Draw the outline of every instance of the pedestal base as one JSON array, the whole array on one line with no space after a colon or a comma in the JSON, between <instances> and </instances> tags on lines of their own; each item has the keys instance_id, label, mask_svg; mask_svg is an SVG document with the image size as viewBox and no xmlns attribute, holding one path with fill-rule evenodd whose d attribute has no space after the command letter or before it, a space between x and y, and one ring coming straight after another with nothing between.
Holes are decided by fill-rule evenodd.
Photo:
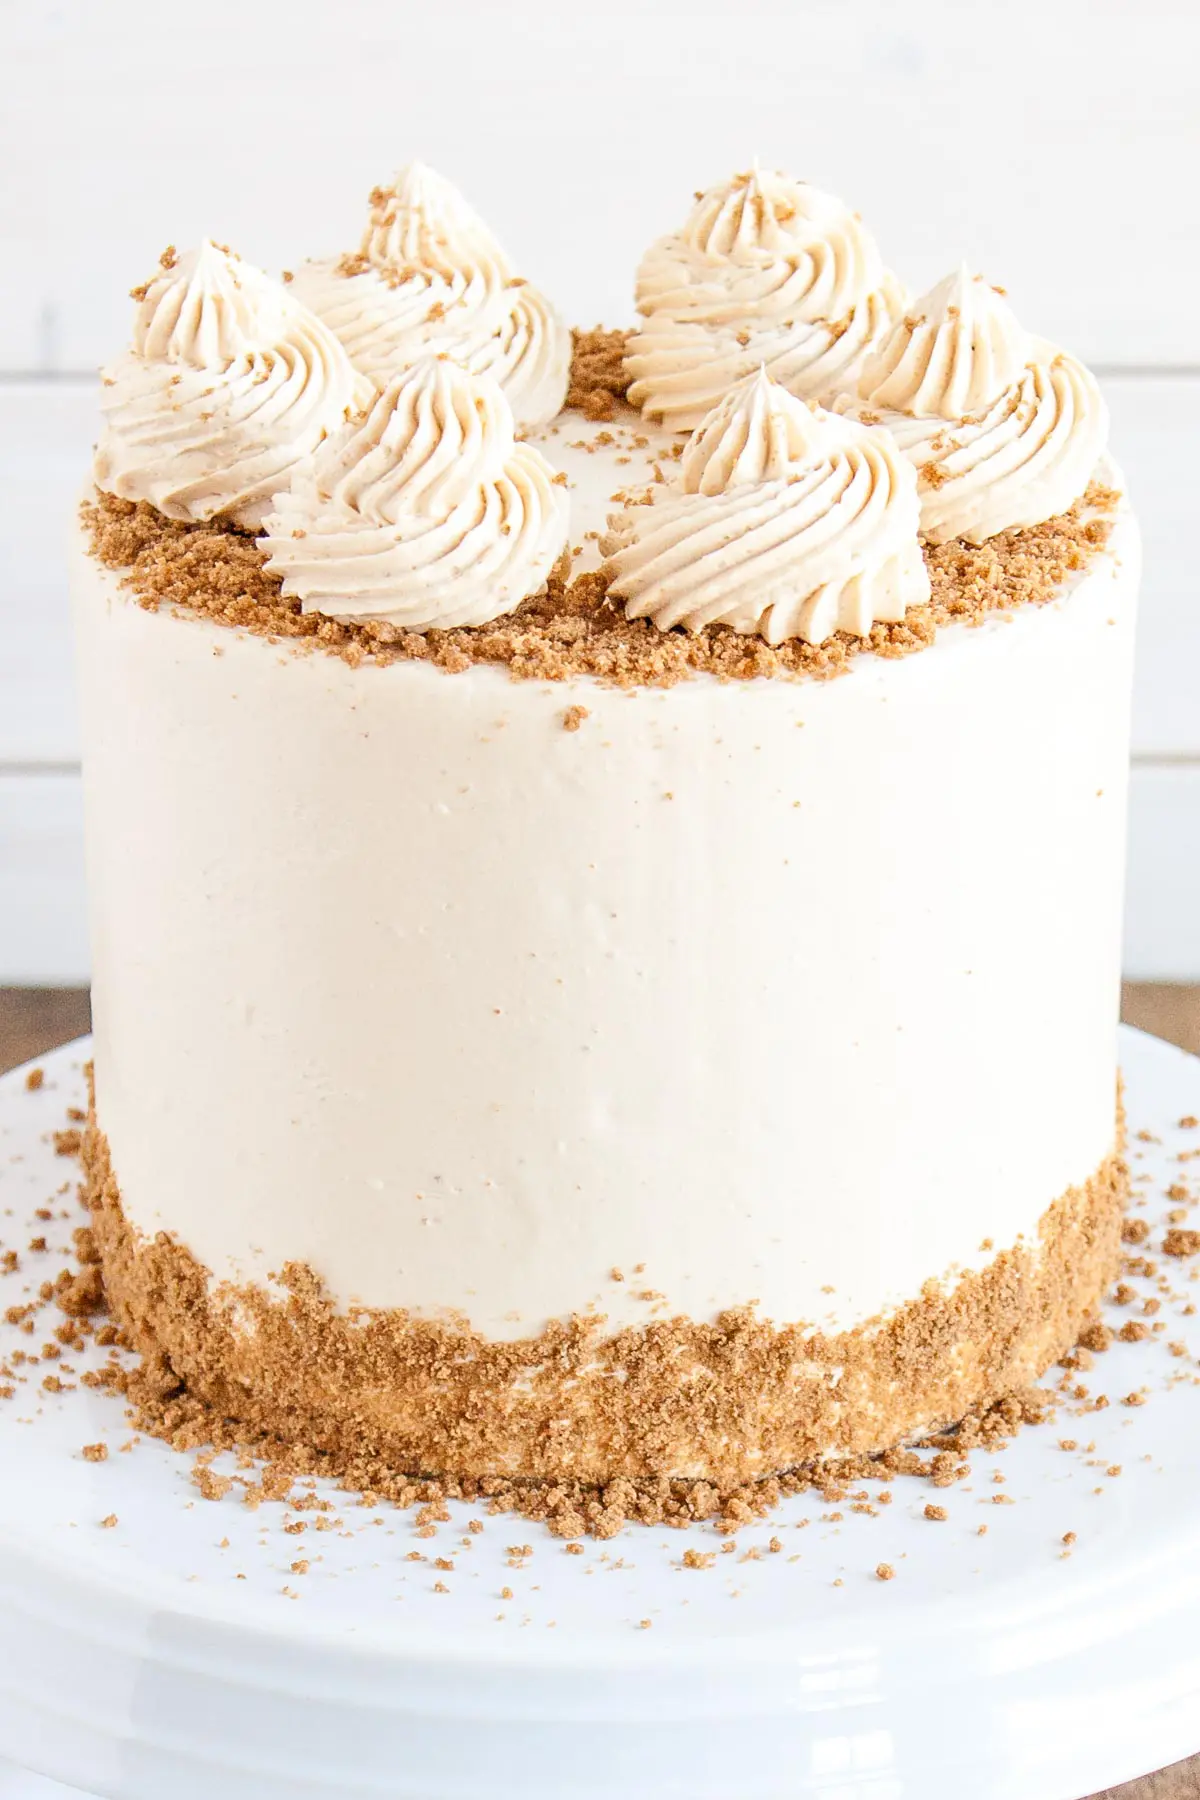
<instances>
[{"instance_id":1,"label":"pedestal base","mask_svg":"<svg viewBox=\"0 0 1200 1800\"><path fill-rule=\"evenodd\" d=\"M1200 1367L1200 1318L1188 1314L1191 1264L1160 1255L1169 1184L1187 1182L1200 1135L1176 1122L1200 1111L1200 1061L1129 1031L1123 1049L1136 1188L1152 1231L1140 1250L1165 1274L1130 1280L1139 1297L1108 1316L1164 1329L1138 1342L1118 1342L1077 1378L1091 1393L1001 1451L972 1453L970 1476L945 1491L898 1479L885 1506L874 1483L837 1504L802 1495L728 1542L710 1530L637 1529L573 1555L536 1525L457 1504L429 1538L411 1515L363 1508L331 1489L332 1513L245 1507L236 1486L216 1504L198 1496L189 1459L147 1439L134 1444L119 1400L74 1384L88 1359L67 1353L52 1365L66 1391L45 1391L40 1363L0 1413L0 1755L81 1791L115 1800L518 1800L1045 1800L1074 1800L1200 1748ZM0 1235L21 1252L22 1271L0 1285L3 1307L60 1265L23 1249L33 1235L64 1245L77 1218L47 1135L82 1098L82 1044L45 1059L45 1086L28 1094L20 1070L0 1082ZM0 1775L0 1800L79 1800L15 1772ZM31 1337L0 1322L0 1361L51 1336L48 1314ZM95 1442L109 1446L107 1461L81 1456ZM37 1222L46 1205L73 1216ZM689 1548L712 1563L684 1567Z\"/></svg>"}]
</instances>

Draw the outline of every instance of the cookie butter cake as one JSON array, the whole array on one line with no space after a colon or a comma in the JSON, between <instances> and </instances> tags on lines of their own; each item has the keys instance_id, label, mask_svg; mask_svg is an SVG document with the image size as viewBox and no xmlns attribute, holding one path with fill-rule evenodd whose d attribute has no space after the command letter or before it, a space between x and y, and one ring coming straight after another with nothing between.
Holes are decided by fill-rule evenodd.
<instances>
[{"instance_id":1,"label":"cookie butter cake","mask_svg":"<svg viewBox=\"0 0 1200 1800\"><path fill-rule=\"evenodd\" d=\"M788 176L753 170L709 191L642 262L635 333L569 333L451 187L418 167L373 196L361 249L270 279L216 244L165 257L136 297L132 347L104 374L104 424L74 556L94 957L95 1113L85 1144L91 1208L110 1304L160 1394L210 1408L231 1429L402 1472L467 1479L741 1481L837 1454L878 1452L1029 1383L1074 1342L1116 1264L1123 1193L1115 1041L1136 529L1107 453L1104 401L1081 364L1023 330L1002 293L963 270L912 304L855 214Z\"/></svg>"}]
</instances>

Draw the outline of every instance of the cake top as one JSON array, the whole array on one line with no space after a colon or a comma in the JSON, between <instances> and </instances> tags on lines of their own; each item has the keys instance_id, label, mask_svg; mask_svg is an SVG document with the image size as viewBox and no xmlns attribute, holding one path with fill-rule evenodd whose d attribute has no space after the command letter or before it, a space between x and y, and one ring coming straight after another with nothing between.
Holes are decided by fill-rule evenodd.
<instances>
[{"instance_id":1,"label":"cake top","mask_svg":"<svg viewBox=\"0 0 1200 1800\"><path fill-rule=\"evenodd\" d=\"M912 304L856 213L811 185L757 166L699 194L684 224L649 247L636 276L639 327L630 334L580 334L573 364L569 330L540 290L518 275L491 232L449 182L415 163L372 195L358 250L302 263L278 283L211 241L182 258L170 249L136 298L131 348L105 373L96 487L178 523L257 532L260 563L298 614L362 629L375 644L417 634L479 631L587 580L591 603L670 640L686 633L709 646L690 661L702 667L720 636L818 648L844 638L869 645L930 600L929 546L989 541L1066 516L1092 483L1105 448L1107 415L1093 377L1072 357L1022 330L1001 291L962 267ZM573 439L572 408L612 428Z\"/></svg>"}]
</instances>

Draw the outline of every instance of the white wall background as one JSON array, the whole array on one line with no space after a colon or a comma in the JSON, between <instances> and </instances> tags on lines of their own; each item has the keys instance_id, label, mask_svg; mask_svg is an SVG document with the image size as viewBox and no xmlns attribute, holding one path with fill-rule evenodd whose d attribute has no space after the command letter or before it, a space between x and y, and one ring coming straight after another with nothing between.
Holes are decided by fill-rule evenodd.
<instances>
[{"instance_id":1,"label":"white wall background","mask_svg":"<svg viewBox=\"0 0 1200 1800\"><path fill-rule=\"evenodd\" d=\"M1200 7L1188 0L812 0L573 3L567 0L209 0L194 9L159 0L71 0L0 6L0 959L0 982L85 978L77 755L62 556L64 521L83 477L94 428L94 369L128 334L128 288L147 274L163 245L212 234L273 269L356 240L369 187L417 154L457 179L524 268L579 322L627 320L631 274L645 242L681 218L691 193L758 155L843 194L865 213L892 264L918 289L963 256L1005 285L1025 322L1089 358L1107 380L1115 443L1145 521L1147 564L1136 708L1127 971L1138 978L1200 978L1200 365Z\"/></svg>"}]
</instances>

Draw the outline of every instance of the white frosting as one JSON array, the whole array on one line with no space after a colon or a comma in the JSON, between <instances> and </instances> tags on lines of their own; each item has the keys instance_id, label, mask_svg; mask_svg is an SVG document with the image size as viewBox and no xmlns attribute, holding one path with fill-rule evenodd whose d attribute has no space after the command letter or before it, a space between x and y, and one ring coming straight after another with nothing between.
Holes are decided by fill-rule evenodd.
<instances>
[{"instance_id":1,"label":"white frosting","mask_svg":"<svg viewBox=\"0 0 1200 1800\"><path fill-rule=\"evenodd\" d=\"M150 614L81 551L74 557L93 939L97 1098L127 1208L141 1229L175 1231L218 1277L256 1277L306 1259L341 1303L462 1309L484 1333L512 1338L594 1302L616 1323L679 1309L701 1319L757 1298L765 1317L852 1325L1034 1232L1047 1203L1092 1172L1112 1146L1129 690L1138 547L1125 515L1108 550L1052 604L943 634L932 648L897 662L865 656L838 682L692 680L665 691L520 681L486 666L451 675L417 661L355 667L164 610ZM560 729L566 706L590 710L577 732Z\"/></svg>"},{"instance_id":2,"label":"white frosting","mask_svg":"<svg viewBox=\"0 0 1200 1800\"><path fill-rule=\"evenodd\" d=\"M638 271L636 297L645 321L627 346L631 403L678 431L695 428L731 385L762 364L774 378L805 399L820 401L854 385L863 358L888 330L904 304L903 290L885 268L863 221L839 201L782 173L755 168L702 194L683 228L651 246Z\"/></svg>"},{"instance_id":3,"label":"white frosting","mask_svg":"<svg viewBox=\"0 0 1200 1800\"><path fill-rule=\"evenodd\" d=\"M838 403L885 427L918 471L922 531L934 544L960 537L977 544L1007 529L1031 526L1064 512L1083 494L1106 448L1108 413L1094 377L1079 361L1024 332L1004 300L988 284L960 269L914 305L862 369L857 402Z\"/></svg>"},{"instance_id":4,"label":"white frosting","mask_svg":"<svg viewBox=\"0 0 1200 1800\"><path fill-rule=\"evenodd\" d=\"M339 617L386 620L412 631L487 623L541 589L567 541L569 503L565 483L538 449L515 441L512 413L500 387L487 376L475 377L445 358L425 358L390 383L367 412L324 446L310 468L298 473L289 492L278 495L259 544L268 552L268 566L283 575L283 592L300 598L304 608Z\"/></svg>"},{"instance_id":5,"label":"white frosting","mask_svg":"<svg viewBox=\"0 0 1200 1800\"><path fill-rule=\"evenodd\" d=\"M246 526L257 526L271 497L329 433L338 429L369 393L334 336L287 289L206 239L198 249L165 264L140 294L131 350L103 375L104 428L93 465L97 486L124 498L148 501L169 518L194 521L225 515Z\"/></svg>"},{"instance_id":6,"label":"white frosting","mask_svg":"<svg viewBox=\"0 0 1200 1800\"><path fill-rule=\"evenodd\" d=\"M909 605L928 599L930 587L917 536L919 511L915 473L884 432L808 408L760 370L735 386L710 414L684 451L677 480L651 488L649 503L629 505L611 518L605 543L612 594L625 600L629 618L647 617L664 630L681 625L693 631L718 623L776 645L793 636L818 645L839 629L867 636L874 621L900 621Z\"/></svg>"},{"instance_id":7,"label":"white frosting","mask_svg":"<svg viewBox=\"0 0 1200 1800\"><path fill-rule=\"evenodd\" d=\"M418 162L403 170L392 187L375 191L359 255L303 264L293 277L293 288L341 340L355 365L379 387L422 355L446 353L474 373L491 375L503 386L521 431L543 424L560 412L569 382L571 333L539 289L517 277L498 243L451 184Z\"/></svg>"}]
</instances>

